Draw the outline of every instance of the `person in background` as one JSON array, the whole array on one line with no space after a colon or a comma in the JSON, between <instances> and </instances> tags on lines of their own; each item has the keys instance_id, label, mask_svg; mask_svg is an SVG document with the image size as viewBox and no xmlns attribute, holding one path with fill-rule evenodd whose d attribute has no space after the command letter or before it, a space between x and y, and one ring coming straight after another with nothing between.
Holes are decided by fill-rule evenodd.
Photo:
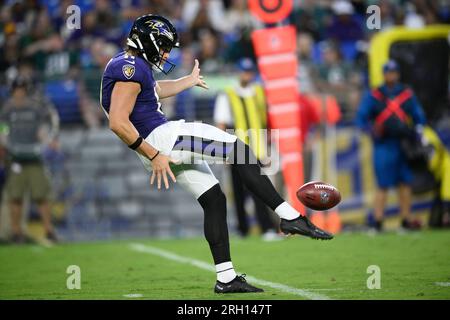
<instances>
[{"instance_id":1,"label":"person in background","mask_svg":"<svg viewBox=\"0 0 450 320\"><path fill-rule=\"evenodd\" d=\"M353 6L351 2L344 0L340 0L333 2L332 7L334 15L335 13L335 18L327 29L327 37L335 41L342 43L352 41L357 41L363 39L364 35L361 23L354 15L355 11Z\"/></svg>"},{"instance_id":2,"label":"person in background","mask_svg":"<svg viewBox=\"0 0 450 320\"><path fill-rule=\"evenodd\" d=\"M4 104L0 117L0 123L4 130L3 142L7 151L8 169L6 187L10 208L12 236L10 240L14 243L23 243L32 241L29 237L25 235L22 229L23 198L30 192L31 200L37 204L45 232L46 239L53 242L57 240L51 220L49 198L51 191L49 178L46 174L42 159L42 147L45 141L52 141L57 134L59 127L58 115L48 101L41 97L30 94L32 84L27 77L18 76L13 82L11 96Z\"/></svg>"},{"instance_id":3,"label":"person in background","mask_svg":"<svg viewBox=\"0 0 450 320\"><path fill-rule=\"evenodd\" d=\"M352 119L360 101L360 89L362 81L358 68L347 61L343 60L342 54L337 43L333 41L326 41L321 44L321 52L323 56L323 63L311 68L313 81L315 86L320 93L334 96L337 100L343 114L344 119Z\"/></svg>"},{"instance_id":4,"label":"person in background","mask_svg":"<svg viewBox=\"0 0 450 320\"><path fill-rule=\"evenodd\" d=\"M299 62L297 77L299 84L299 88L301 92L305 94L312 93L316 92L317 90L315 86L313 77L314 67L314 63L312 59L312 53L313 49L314 41L311 35L307 33L299 33L297 37L297 55Z\"/></svg>"},{"instance_id":5,"label":"person in background","mask_svg":"<svg viewBox=\"0 0 450 320\"><path fill-rule=\"evenodd\" d=\"M358 127L371 133L374 146L374 166L378 189L376 193L374 206L375 226L378 231L382 231L384 212L389 188L397 187L398 191L400 211L402 222L402 227L406 229L417 229L421 227L417 222L413 222L410 217L411 209L411 189L410 185L413 179L412 172L408 164L405 152L402 148L402 140L409 139L414 136L426 122L425 115L419 102L412 90L400 82L400 73L399 66L394 60L390 60L383 66L384 84L368 93L362 101L356 117L356 123Z\"/></svg>"},{"instance_id":6,"label":"person in background","mask_svg":"<svg viewBox=\"0 0 450 320\"><path fill-rule=\"evenodd\" d=\"M207 29L211 28L216 31L221 31L224 27L222 22L224 18L224 10L222 1L216 0L188 0L183 3L182 18L184 21L190 28L193 34L195 39L198 39L198 32L203 29Z\"/></svg>"},{"instance_id":7,"label":"person in background","mask_svg":"<svg viewBox=\"0 0 450 320\"><path fill-rule=\"evenodd\" d=\"M244 135L249 129L257 131L267 128L266 123L266 104L263 90L261 86L253 83L256 69L253 61L249 58L241 58L237 65L239 72L239 86L226 88L225 92L217 97L215 104L214 116L214 120L217 126L222 130L231 129L235 129L238 136L251 145L257 156L259 161L264 161L266 156L267 148L265 139L260 138L254 139L250 139ZM270 213L266 205L258 198L245 189L244 184L235 168L231 166L232 183L235 201L235 205L238 221L238 229L242 237L248 236L249 230L248 216L245 209L245 201L249 195L255 204L255 213L262 231L263 239L268 241L280 239L275 224L271 219Z\"/></svg>"},{"instance_id":8,"label":"person in background","mask_svg":"<svg viewBox=\"0 0 450 320\"><path fill-rule=\"evenodd\" d=\"M46 11L40 11L36 16L31 26L30 32L24 35L21 40L23 47L20 53L24 57L32 62L38 73L48 79L61 79L75 66L79 63L79 49L67 45L62 35L55 30L51 23L50 17Z\"/></svg>"},{"instance_id":9,"label":"person in background","mask_svg":"<svg viewBox=\"0 0 450 320\"><path fill-rule=\"evenodd\" d=\"M199 49L198 58L202 63L203 68L204 72L210 74L219 73L221 69L221 59L218 59L219 53L220 44L217 36L212 29L202 29L199 33Z\"/></svg>"}]
</instances>

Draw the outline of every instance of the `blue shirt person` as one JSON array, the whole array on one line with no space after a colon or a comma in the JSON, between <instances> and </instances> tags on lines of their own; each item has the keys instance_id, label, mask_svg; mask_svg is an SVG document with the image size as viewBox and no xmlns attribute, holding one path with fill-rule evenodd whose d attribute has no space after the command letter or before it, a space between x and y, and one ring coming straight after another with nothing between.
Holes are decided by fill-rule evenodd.
<instances>
[{"instance_id":1,"label":"blue shirt person","mask_svg":"<svg viewBox=\"0 0 450 320\"><path fill-rule=\"evenodd\" d=\"M413 177L404 152L401 145L402 139L413 136L417 127L425 124L426 120L422 107L411 89L399 82L400 75L398 63L390 59L383 67L384 84L368 93L363 97L356 116L356 125L362 130L371 134L374 146L373 153L374 170L378 186L375 205L376 227L379 231L382 227L382 223L388 188L399 187L400 209L403 220L403 227L411 227L412 223L409 218L410 213L411 193L410 185Z\"/></svg>"}]
</instances>

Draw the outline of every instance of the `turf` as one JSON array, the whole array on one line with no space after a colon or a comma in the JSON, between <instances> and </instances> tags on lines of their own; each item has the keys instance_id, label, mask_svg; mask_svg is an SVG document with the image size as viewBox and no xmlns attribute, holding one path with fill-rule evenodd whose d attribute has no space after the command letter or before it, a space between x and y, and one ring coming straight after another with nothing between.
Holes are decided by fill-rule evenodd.
<instances>
[{"instance_id":1,"label":"turf","mask_svg":"<svg viewBox=\"0 0 450 320\"><path fill-rule=\"evenodd\" d=\"M331 299L450 299L450 274L450 231L424 231L417 233L400 234L391 233L374 236L363 234L343 234L328 242L316 241L300 237L292 237L279 242L263 242L258 238L242 239L232 238L232 252L234 264L238 272L244 272L253 277L324 295ZM125 294L141 294L143 299L303 299L304 297L266 287L264 293L256 294L214 295L212 289L215 279L214 273L151 254L131 250L131 243L140 243L206 262L210 264L211 260L206 242L202 238L173 240L139 240L65 244L48 248L36 245L0 247L0 299L126 299ZM81 269L81 290L70 290L66 288L67 275L66 270L69 265L78 265ZM370 274L366 273L368 265L378 265L381 269L381 289L367 289L366 282ZM436 285L442 282L444 286Z\"/></svg>"}]
</instances>

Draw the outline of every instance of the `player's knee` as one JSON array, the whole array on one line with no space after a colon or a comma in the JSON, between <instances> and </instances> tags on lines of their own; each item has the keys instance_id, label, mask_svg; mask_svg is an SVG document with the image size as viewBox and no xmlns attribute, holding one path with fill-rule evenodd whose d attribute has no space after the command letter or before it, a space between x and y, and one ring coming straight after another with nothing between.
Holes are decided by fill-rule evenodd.
<instances>
[{"instance_id":1,"label":"player's knee","mask_svg":"<svg viewBox=\"0 0 450 320\"><path fill-rule=\"evenodd\" d=\"M226 204L226 199L225 195L221 189L219 184L216 184L202 195L198 200L204 211L205 216L204 231L205 236L210 246L214 247L223 245L227 238Z\"/></svg>"},{"instance_id":2,"label":"player's knee","mask_svg":"<svg viewBox=\"0 0 450 320\"><path fill-rule=\"evenodd\" d=\"M218 183L212 187L201 195L198 199L200 204L205 211L205 215L209 210L215 214L218 214L223 211L227 212L226 211L226 197Z\"/></svg>"}]
</instances>

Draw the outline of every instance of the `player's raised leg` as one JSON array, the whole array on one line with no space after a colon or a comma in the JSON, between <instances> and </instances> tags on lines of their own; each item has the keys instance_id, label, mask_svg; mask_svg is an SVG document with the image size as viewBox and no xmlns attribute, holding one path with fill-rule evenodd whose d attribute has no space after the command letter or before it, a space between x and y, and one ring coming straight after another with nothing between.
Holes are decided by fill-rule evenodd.
<instances>
[{"instance_id":1,"label":"player's raised leg","mask_svg":"<svg viewBox=\"0 0 450 320\"><path fill-rule=\"evenodd\" d=\"M248 145L237 139L234 145L233 150L230 156L232 160L232 164L239 172L248 189L252 191L257 196L281 217L280 227L281 231L286 234L298 234L310 237L316 239L328 240L334 238L331 234L317 227L309 221L307 217L302 215L280 196L273 186L270 180L261 170L261 168L253 152Z\"/></svg>"},{"instance_id":2,"label":"player's raised leg","mask_svg":"<svg viewBox=\"0 0 450 320\"><path fill-rule=\"evenodd\" d=\"M244 143L235 136L227 133L213 126L201 123L186 123L181 126L180 135L174 146L174 150L185 151L189 151L205 159L210 159L227 160L239 173L247 188L263 201L267 205L281 217L280 230L286 234L298 234L310 237L316 239L333 239L332 235L312 224L306 216L303 216L281 197L272 184L269 178L263 173L260 165L255 155L248 145Z\"/></svg>"}]
</instances>

